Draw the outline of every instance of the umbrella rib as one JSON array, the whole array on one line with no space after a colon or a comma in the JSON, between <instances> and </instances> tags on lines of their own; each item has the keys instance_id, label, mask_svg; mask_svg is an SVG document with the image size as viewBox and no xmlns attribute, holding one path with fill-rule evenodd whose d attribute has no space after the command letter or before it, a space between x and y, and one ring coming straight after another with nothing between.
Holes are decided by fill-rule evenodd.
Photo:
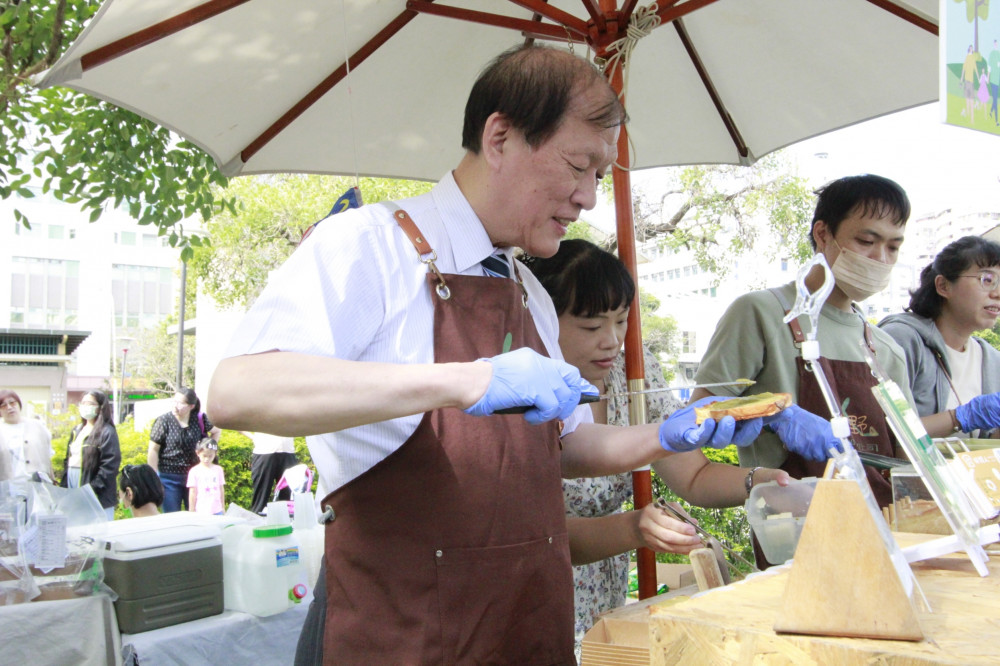
<instances>
[{"instance_id":1,"label":"umbrella rib","mask_svg":"<svg viewBox=\"0 0 1000 666\"><path fill-rule=\"evenodd\" d=\"M347 61L327 77L239 153L244 165L262 148L344 78L349 69L355 69L410 21L417 16L417 12L405 9L391 21L384 28L349 57Z\"/></svg>"},{"instance_id":2,"label":"umbrella rib","mask_svg":"<svg viewBox=\"0 0 1000 666\"><path fill-rule=\"evenodd\" d=\"M731 138L740 156L746 160L749 156L749 150L739 130L725 106L700 57L689 36L682 19L674 19L672 23L686 51L715 107Z\"/></svg>"},{"instance_id":3,"label":"umbrella rib","mask_svg":"<svg viewBox=\"0 0 1000 666\"><path fill-rule=\"evenodd\" d=\"M433 5L426 0L408 0L407 8L416 12L457 19L497 27L513 29L535 36L562 39L575 35L582 42L587 39L586 25L582 32L573 26L567 25L552 25L521 19L454 7Z\"/></svg>"},{"instance_id":4,"label":"umbrella rib","mask_svg":"<svg viewBox=\"0 0 1000 666\"><path fill-rule=\"evenodd\" d=\"M512 3L546 17L553 21L582 36L586 36L588 32L588 28L585 22L573 15L551 6L542 1L536 0L510 0Z\"/></svg>"},{"instance_id":5,"label":"umbrella rib","mask_svg":"<svg viewBox=\"0 0 1000 666\"><path fill-rule=\"evenodd\" d=\"M872 4L889 12L936 36L939 36L939 27L934 23L919 15L896 4L890 0L867 0Z\"/></svg>"},{"instance_id":6,"label":"umbrella rib","mask_svg":"<svg viewBox=\"0 0 1000 666\"><path fill-rule=\"evenodd\" d=\"M164 38L247 2L249 0L210 0L210 1L170 18L110 43L86 54L80 58L82 70L85 71Z\"/></svg>"},{"instance_id":7,"label":"umbrella rib","mask_svg":"<svg viewBox=\"0 0 1000 666\"><path fill-rule=\"evenodd\" d=\"M661 20L661 25L670 22L674 21L690 13L713 3L718 0L688 0L682 3L675 0L659 8L657 12Z\"/></svg>"}]
</instances>

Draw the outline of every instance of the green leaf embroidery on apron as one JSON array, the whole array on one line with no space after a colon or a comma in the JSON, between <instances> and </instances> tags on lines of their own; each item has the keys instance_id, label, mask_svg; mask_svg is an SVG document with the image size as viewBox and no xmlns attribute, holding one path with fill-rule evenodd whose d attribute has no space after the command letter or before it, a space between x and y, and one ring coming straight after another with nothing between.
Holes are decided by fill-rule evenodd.
<instances>
[{"instance_id":1,"label":"green leaf embroidery on apron","mask_svg":"<svg viewBox=\"0 0 1000 666\"><path fill-rule=\"evenodd\" d=\"M510 351L512 343L512 333L508 332L505 337L502 348L502 353L506 353Z\"/></svg>"}]
</instances>

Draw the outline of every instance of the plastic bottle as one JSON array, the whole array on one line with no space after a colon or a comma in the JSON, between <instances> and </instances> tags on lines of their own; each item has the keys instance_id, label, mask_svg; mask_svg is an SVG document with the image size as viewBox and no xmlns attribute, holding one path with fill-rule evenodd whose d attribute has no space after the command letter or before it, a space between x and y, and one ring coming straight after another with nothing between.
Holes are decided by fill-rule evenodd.
<instances>
[{"instance_id":1,"label":"plastic bottle","mask_svg":"<svg viewBox=\"0 0 1000 666\"><path fill-rule=\"evenodd\" d=\"M226 529L223 534L223 545L225 605L228 609L245 612L262 617L283 612L306 596L305 574L300 556L300 544L293 534L292 525L276 525L259 527L235 526L242 529L227 536L233 528Z\"/></svg>"},{"instance_id":2,"label":"plastic bottle","mask_svg":"<svg viewBox=\"0 0 1000 666\"><path fill-rule=\"evenodd\" d=\"M298 539L302 550L301 557L306 577L306 582L310 589L314 589L318 577L325 544L324 537L325 531L323 526L318 523L313 494L309 491L301 493L293 493L293 498L295 510L294 517L294 533Z\"/></svg>"}]
</instances>

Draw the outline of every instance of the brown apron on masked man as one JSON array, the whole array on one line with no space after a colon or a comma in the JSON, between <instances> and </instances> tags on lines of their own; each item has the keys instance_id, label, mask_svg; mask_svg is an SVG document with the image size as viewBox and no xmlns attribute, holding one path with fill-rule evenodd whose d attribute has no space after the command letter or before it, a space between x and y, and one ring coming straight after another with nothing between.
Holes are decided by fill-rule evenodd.
<instances>
[{"instance_id":1,"label":"brown apron on masked man","mask_svg":"<svg viewBox=\"0 0 1000 666\"><path fill-rule=\"evenodd\" d=\"M878 383L866 362L856 361L832 360L821 357L820 362L834 395L841 401L840 410L849 420L851 427L851 441L858 453L872 453L896 458L901 457L895 437L891 432L882 410L870 389ZM823 396L817 379L800 356L796 360L798 372L798 403L801 408L827 419L832 416ZM787 458L780 467L795 478L823 477L827 462L810 461L790 451ZM865 465L865 472L878 506L883 507L892 503L891 484L881 470ZM755 536L752 541L756 561L759 568L764 569L779 563L768 562ZM788 324L797 348L805 338L796 319ZM875 351L869 324L864 321L864 341L874 355ZM779 299L787 315L789 308L782 295Z\"/></svg>"},{"instance_id":2,"label":"brown apron on masked man","mask_svg":"<svg viewBox=\"0 0 1000 666\"><path fill-rule=\"evenodd\" d=\"M416 430L398 450L323 500L320 506L333 508L334 519L327 523L325 564L326 612L322 658L324 664L574 664L572 577L561 488L559 431L556 422L531 427L520 415L472 417L457 409L441 409L426 413ZM434 362L467 362L525 346L546 354L527 307L527 298L519 279L439 274L430 263L427 279L434 303ZM404 211L393 214L425 261L432 251ZM310 663L302 655L305 630L296 663Z\"/></svg>"}]
</instances>

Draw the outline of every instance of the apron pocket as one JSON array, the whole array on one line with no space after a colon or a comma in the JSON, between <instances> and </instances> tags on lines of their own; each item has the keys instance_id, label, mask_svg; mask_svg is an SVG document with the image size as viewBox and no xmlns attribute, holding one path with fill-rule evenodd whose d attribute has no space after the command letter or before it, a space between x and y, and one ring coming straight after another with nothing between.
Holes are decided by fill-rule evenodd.
<instances>
[{"instance_id":1,"label":"apron pocket","mask_svg":"<svg viewBox=\"0 0 1000 666\"><path fill-rule=\"evenodd\" d=\"M569 560L568 536L564 534L512 545L478 548L447 549L435 552L443 649L446 663L502 664L552 664L575 663L573 648L573 617L572 572Z\"/></svg>"}]
</instances>

